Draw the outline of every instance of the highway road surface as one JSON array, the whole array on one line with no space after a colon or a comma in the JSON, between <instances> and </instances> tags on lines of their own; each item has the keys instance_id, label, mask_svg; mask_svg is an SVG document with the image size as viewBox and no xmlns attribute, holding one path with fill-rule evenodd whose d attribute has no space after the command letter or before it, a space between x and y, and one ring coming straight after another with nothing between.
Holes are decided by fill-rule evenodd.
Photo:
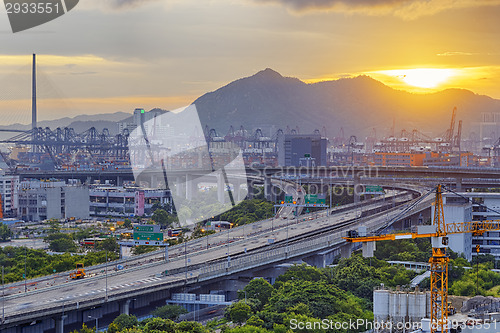
<instances>
[{"instance_id":1,"label":"highway road surface","mask_svg":"<svg viewBox=\"0 0 500 333\"><path fill-rule=\"evenodd\" d=\"M178 281L199 276L199 267L217 259L228 260L234 256L257 251L264 251L275 246L284 246L295 238L315 232L319 232L340 223L350 221L354 222L359 219L362 210L344 211L327 216L325 211L304 215L292 220L288 219L270 219L219 233L210 237L203 238L179 245L170 249L168 263L165 259L163 252L156 253L122 262L126 269L116 271L116 265L110 263L107 268L102 265L87 269L89 276L84 279L73 281L69 279L67 274L60 274L35 281L31 280L27 282L28 292L24 293L24 282L17 283L5 286L5 310L6 316L25 311L57 305L105 295L110 295L121 290L147 286L151 286L169 281ZM380 214L377 218L380 222L398 213L401 209L397 209L391 214ZM379 201L371 204L367 203L365 209L386 203ZM160 273L165 272L173 272L165 276ZM375 220L369 223L374 224Z\"/></svg>"}]
</instances>

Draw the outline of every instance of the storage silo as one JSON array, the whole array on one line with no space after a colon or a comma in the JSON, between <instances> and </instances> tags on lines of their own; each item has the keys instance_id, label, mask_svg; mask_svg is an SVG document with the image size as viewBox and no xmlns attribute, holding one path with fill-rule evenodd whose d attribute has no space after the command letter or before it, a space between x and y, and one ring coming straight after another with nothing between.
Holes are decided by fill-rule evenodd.
<instances>
[{"instance_id":1,"label":"storage silo","mask_svg":"<svg viewBox=\"0 0 500 333\"><path fill-rule=\"evenodd\" d=\"M383 321L386 322L388 318L389 314L389 304L390 292L387 290L375 290L374 293L373 310L374 316L374 320L379 322Z\"/></svg>"}]
</instances>

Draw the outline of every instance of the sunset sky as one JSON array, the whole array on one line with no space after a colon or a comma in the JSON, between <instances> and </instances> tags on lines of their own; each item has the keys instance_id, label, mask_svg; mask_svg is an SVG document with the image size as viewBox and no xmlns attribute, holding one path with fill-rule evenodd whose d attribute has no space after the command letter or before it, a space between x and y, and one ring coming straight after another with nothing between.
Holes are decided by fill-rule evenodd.
<instances>
[{"instance_id":1,"label":"sunset sky","mask_svg":"<svg viewBox=\"0 0 500 333\"><path fill-rule=\"evenodd\" d=\"M0 10L0 100L1 124L30 121L30 62L32 52L38 53L40 108L39 119L52 119L67 116L121 111L132 112L135 107L173 109L190 103L205 92L212 91L232 81L269 67L284 75L310 82L367 74L395 88L421 93L453 87L466 89L500 99L500 0L205 0L82 0L75 9L58 19L33 29L12 34L5 9Z\"/></svg>"}]
</instances>

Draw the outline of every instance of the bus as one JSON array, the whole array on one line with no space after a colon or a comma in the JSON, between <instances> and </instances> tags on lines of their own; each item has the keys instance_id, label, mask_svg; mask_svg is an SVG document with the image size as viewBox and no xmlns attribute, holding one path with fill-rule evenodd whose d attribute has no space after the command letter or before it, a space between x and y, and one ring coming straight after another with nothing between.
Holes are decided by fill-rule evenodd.
<instances>
[{"instance_id":1,"label":"bus","mask_svg":"<svg viewBox=\"0 0 500 333\"><path fill-rule=\"evenodd\" d=\"M177 237L182 235L182 229L169 229L167 233L168 237Z\"/></svg>"}]
</instances>

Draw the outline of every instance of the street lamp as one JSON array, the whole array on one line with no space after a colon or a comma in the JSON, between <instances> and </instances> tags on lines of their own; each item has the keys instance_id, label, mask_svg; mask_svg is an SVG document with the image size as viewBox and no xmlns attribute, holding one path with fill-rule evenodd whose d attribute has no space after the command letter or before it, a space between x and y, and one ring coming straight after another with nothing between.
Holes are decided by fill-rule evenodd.
<instances>
[{"instance_id":1,"label":"street lamp","mask_svg":"<svg viewBox=\"0 0 500 333\"><path fill-rule=\"evenodd\" d=\"M24 264L25 271L24 275L25 285L25 294L27 291L27 247L25 247L25 266Z\"/></svg>"},{"instance_id":2,"label":"street lamp","mask_svg":"<svg viewBox=\"0 0 500 333\"><path fill-rule=\"evenodd\" d=\"M2 324L5 320L5 298L4 275L4 266L2 266Z\"/></svg>"},{"instance_id":3,"label":"street lamp","mask_svg":"<svg viewBox=\"0 0 500 333\"><path fill-rule=\"evenodd\" d=\"M107 249L106 252L106 257L105 274L106 287L105 290L105 301L108 301L108 285L107 266L108 262ZM96 332L97 330L97 324L96 326Z\"/></svg>"},{"instance_id":4,"label":"street lamp","mask_svg":"<svg viewBox=\"0 0 500 333\"><path fill-rule=\"evenodd\" d=\"M187 242L188 241L184 240L185 246L185 275L186 285L187 283Z\"/></svg>"}]
</instances>

